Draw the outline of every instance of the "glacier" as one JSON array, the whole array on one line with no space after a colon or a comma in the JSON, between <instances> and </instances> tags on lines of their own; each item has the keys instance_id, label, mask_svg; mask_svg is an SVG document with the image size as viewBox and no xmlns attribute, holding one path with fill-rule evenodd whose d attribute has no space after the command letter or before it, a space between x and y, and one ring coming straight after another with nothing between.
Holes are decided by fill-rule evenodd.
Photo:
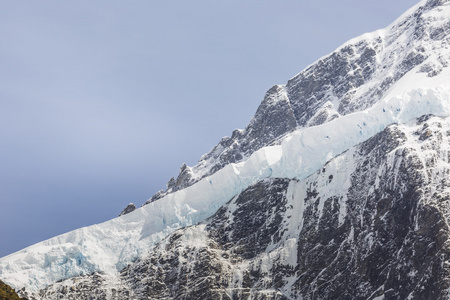
<instances>
[{"instance_id":1,"label":"glacier","mask_svg":"<svg viewBox=\"0 0 450 300\"><path fill-rule=\"evenodd\" d=\"M405 74L379 99L371 106L363 110L344 115L323 124L298 129L285 135L279 143L259 149L243 161L226 165L224 168L186 188L169 194L130 213L103 223L83 228L46 240L0 259L0 278L16 288L25 287L35 292L59 280L95 272L103 272L113 276L129 264L152 250L155 245L177 229L196 224L206 219L235 196L253 184L265 178L278 178L305 179L323 166L328 161L383 130L390 124L402 124L426 114L431 114L444 117L450 116L450 70L446 66L434 77L423 71L422 63ZM406 42L403 38L409 37L411 33L406 33L400 37L396 35L399 25L420 7L426 5L429 1L422 1L384 30L364 35L353 40L374 39L381 35L390 38L395 38L399 43ZM442 5L439 10L433 10L430 19L443 20L450 17L450 6ZM425 62L429 65L436 65L449 56L448 51L428 56ZM356 92L362 95L367 94L376 82L371 85L365 85ZM382 60L396 60L390 56L378 58Z\"/></svg>"}]
</instances>

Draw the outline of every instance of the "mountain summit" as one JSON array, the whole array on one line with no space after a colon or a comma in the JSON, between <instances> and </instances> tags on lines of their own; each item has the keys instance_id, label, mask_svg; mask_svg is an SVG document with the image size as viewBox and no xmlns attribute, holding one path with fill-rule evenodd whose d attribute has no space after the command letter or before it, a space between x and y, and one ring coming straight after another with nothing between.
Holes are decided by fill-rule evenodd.
<instances>
[{"instance_id":1,"label":"mountain summit","mask_svg":"<svg viewBox=\"0 0 450 300\"><path fill-rule=\"evenodd\" d=\"M104 223L79 229L42 242L0 259L0 278L31 299L93 299L141 299L448 299L450 295L450 230L449 225L450 205L450 1L430 0L419 3L386 28L353 39L311 65L284 84L270 88L248 126L223 139L193 167L182 166L178 177L170 180L166 191L161 191L140 208Z\"/></svg>"}]
</instances>

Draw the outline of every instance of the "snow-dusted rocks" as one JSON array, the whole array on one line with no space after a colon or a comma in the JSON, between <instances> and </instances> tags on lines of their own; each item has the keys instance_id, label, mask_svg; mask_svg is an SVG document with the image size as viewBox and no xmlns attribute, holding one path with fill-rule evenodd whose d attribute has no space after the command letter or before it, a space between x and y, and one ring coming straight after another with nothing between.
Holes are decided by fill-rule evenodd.
<instances>
[{"instance_id":1,"label":"snow-dusted rocks","mask_svg":"<svg viewBox=\"0 0 450 300\"><path fill-rule=\"evenodd\" d=\"M448 243L450 232L448 225L450 193L450 118L425 116L402 125L392 125L376 135L333 159L309 177L301 180L282 178L267 178L253 184L233 198L212 216L200 224L178 230L161 241L153 250L122 270L114 283L107 275L97 274L76 278L53 284L40 292L43 299L57 299L58 295L66 298L85 299L94 294L111 296L104 299L377 299L448 299L450 249Z\"/></svg>"},{"instance_id":2,"label":"snow-dusted rocks","mask_svg":"<svg viewBox=\"0 0 450 300\"><path fill-rule=\"evenodd\" d=\"M73 231L40 243L0 259L0 278L17 288L25 287L41 299L71 298L88 299L86 295L98 293L100 299L174 299L185 298L232 299L248 297L255 299L335 299L339 295L345 298L444 299L449 285L447 277L448 245L449 162L450 102L450 6L447 1L422 1L387 28L353 39L328 56L320 59L283 85L270 88L247 129L234 131L232 137L224 139L194 167L182 166L179 177L170 181L167 191L159 193L144 206L107 222Z\"/></svg>"},{"instance_id":3,"label":"snow-dusted rocks","mask_svg":"<svg viewBox=\"0 0 450 300\"><path fill-rule=\"evenodd\" d=\"M134 203L130 203L119 215L120 216L127 214L135 210L136 208L135 204Z\"/></svg>"}]
</instances>

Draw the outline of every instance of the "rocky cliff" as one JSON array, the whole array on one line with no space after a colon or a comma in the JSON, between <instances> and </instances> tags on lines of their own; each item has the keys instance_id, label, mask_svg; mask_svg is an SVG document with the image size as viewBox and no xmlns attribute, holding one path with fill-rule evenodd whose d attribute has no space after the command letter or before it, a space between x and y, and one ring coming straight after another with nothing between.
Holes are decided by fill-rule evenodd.
<instances>
[{"instance_id":1,"label":"rocky cliff","mask_svg":"<svg viewBox=\"0 0 450 300\"><path fill-rule=\"evenodd\" d=\"M138 210L131 205L119 218L64 234L0 259L0 277L32 299L368 299L450 299L449 265L450 125L450 1L423 0L385 29L355 38L310 66L283 85L274 86L268 92L247 128L233 132L231 137L225 138L193 167L183 165L179 176L169 182L168 189L157 194Z\"/></svg>"}]
</instances>

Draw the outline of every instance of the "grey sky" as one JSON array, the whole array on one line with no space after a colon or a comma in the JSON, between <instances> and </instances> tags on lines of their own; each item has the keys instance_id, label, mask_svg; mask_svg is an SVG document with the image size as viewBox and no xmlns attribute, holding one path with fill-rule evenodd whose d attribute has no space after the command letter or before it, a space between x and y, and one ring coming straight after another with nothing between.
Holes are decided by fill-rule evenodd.
<instances>
[{"instance_id":1,"label":"grey sky","mask_svg":"<svg viewBox=\"0 0 450 300\"><path fill-rule=\"evenodd\" d=\"M305 67L352 37L386 26L417 2L412 0L272 1L210 1L4 1L0 14L0 257L32 244L73 229L105 221L116 216L130 201L140 205L165 185L169 178L176 175L182 162L192 165L224 136L236 129L245 127L268 89L274 84L285 82Z\"/></svg>"}]
</instances>

